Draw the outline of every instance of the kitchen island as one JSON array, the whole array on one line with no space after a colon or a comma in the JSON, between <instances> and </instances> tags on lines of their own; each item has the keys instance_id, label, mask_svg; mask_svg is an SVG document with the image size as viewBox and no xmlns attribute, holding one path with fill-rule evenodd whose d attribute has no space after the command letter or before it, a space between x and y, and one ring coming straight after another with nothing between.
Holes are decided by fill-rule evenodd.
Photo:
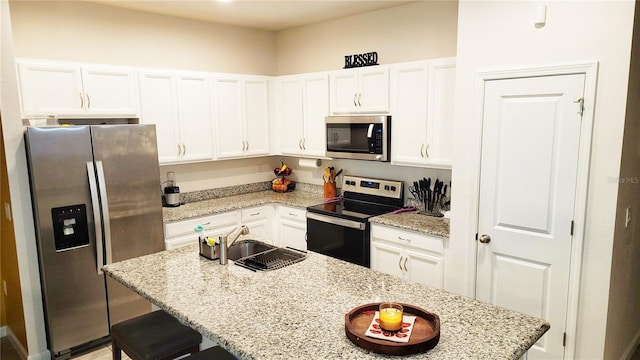
<instances>
[{"instance_id":1,"label":"kitchen island","mask_svg":"<svg viewBox=\"0 0 640 360\"><path fill-rule=\"evenodd\" d=\"M373 302L394 301L414 305L439 315L441 320L441 334L439 344L427 352L406 357L413 359L517 359L548 330L549 324L543 320L432 288L318 254L310 252L305 260L278 270L266 272L254 272L232 264L222 265L199 256L197 244L108 265L103 268L107 274L214 341L240 359L376 359L393 357L370 353L358 347L347 339L344 328L345 314L357 306Z\"/></svg>"}]
</instances>

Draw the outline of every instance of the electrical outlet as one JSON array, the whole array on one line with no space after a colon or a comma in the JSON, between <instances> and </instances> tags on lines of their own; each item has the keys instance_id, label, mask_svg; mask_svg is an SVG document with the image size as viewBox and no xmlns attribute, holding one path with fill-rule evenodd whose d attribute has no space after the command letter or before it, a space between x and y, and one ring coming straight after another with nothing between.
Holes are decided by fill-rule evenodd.
<instances>
[{"instance_id":1,"label":"electrical outlet","mask_svg":"<svg viewBox=\"0 0 640 360\"><path fill-rule=\"evenodd\" d=\"M6 284L6 280L2 280L2 284L3 290L5 296L8 296L7 286Z\"/></svg>"},{"instance_id":2,"label":"electrical outlet","mask_svg":"<svg viewBox=\"0 0 640 360\"><path fill-rule=\"evenodd\" d=\"M628 207L627 206L626 210L625 228L626 228L630 225L631 221L631 209L632 208Z\"/></svg>"},{"instance_id":3,"label":"electrical outlet","mask_svg":"<svg viewBox=\"0 0 640 360\"><path fill-rule=\"evenodd\" d=\"M11 207L9 203L5 202L4 204L5 216L6 217L8 221L12 221L11 212Z\"/></svg>"}]
</instances>

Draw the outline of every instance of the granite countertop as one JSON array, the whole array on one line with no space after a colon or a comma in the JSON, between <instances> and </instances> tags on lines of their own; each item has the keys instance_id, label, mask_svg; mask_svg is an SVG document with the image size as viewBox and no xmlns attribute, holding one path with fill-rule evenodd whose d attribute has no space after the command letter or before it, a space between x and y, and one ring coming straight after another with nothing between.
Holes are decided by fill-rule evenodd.
<instances>
[{"instance_id":1,"label":"granite countertop","mask_svg":"<svg viewBox=\"0 0 640 360\"><path fill-rule=\"evenodd\" d=\"M517 359L548 330L549 324L542 320L385 274L352 264L311 252L305 260L284 268L268 272L254 272L232 264L222 265L198 256L197 244L108 265L103 268L107 274L214 341L241 359L378 359L394 357L370 353L356 346L346 338L344 326L344 315L357 306L380 301L395 301L414 305L439 315L441 320L441 337L438 345L427 352L405 357L415 359Z\"/></svg>"},{"instance_id":2,"label":"granite countertop","mask_svg":"<svg viewBox=\"0 0 640 360\"><path fill-rule=\"evenodd\" d=\"M172 208L163 208L163 218L165 223L178 221L251 207L272 203L276 203L304 209L309 206L320 204L324 201L322 193L298 190L286 193L277 193L270 190L265 190L237 195L220 197L212 199L189 202L178 207ZM370 218L371 222L424 233L437 236L449 237L449 219L439 218L423 215L416 212L406 212L398 214L387 214Z\"/></svg>"},{"instance_id":3,"label":"granite countertop","mask_svg":"<svg viewBox=\"0 0 640 360\"><path fill-rule=\"evenodd\" d=\"M298 190L286 193L277 193L271 190L265 190L237 195L221 197L202 201L189 202L178 207L172 208L163 207L163 216L164 222L171 222L220 213L256 206L272 203L278 203L294 207L303 208L322 203L323 199L322 193L307 192Z\"/></svg>"},{"instance_id":4,"label":"granite countertop","mask_svg":"<svg viewBox=\"0 0 640 360\"><path fill-rule=\"evenodd\" d=\"M449 219L442 217L438 217L428 216L414 211L412 212L404 212L397 214L386 214L374 217L370 219L371 223L386 225L408 230L424 233L431 235L445 237L449 238Z\"/></svg>"}]
</instances>

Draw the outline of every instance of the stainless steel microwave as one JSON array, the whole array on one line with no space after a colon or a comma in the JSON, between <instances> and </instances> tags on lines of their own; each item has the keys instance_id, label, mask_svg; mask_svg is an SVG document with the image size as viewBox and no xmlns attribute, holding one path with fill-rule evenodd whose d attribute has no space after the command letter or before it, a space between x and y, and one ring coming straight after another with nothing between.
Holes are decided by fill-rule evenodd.
<instances>
[{"instance_id":1,"label":"stainless steel microwave","mask_svg":"<svg viewBox=\"0 0 640 360\"><path fill-rule=\"evenodd\" d=\"M390 160L390 146L391 116L383 115L377 115L375 116L330 116L325 118L326 140L326 154L328 157L339 158L369 160L386 162Z\"/></svg>"}]
</instances>

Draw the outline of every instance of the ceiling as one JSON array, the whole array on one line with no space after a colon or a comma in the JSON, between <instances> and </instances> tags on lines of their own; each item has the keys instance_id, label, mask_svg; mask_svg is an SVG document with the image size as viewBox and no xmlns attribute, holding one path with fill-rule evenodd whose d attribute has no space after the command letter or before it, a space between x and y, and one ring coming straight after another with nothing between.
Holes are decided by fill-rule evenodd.
<instances>
[{"instance_id":1,"label":"ceiling","mask_svg":"<svg viewBox=\"0 0 640 360\"><path fill-rule=\"evenodd\" d=\"M326 0L228 0L224 1L216 0L84 0L90 2L148 12L175 16L212 22L273 31L277 31L316 23L405 4L416 1L396 0L346 0L342 1Z\"/></svg>"}]
</instances>

